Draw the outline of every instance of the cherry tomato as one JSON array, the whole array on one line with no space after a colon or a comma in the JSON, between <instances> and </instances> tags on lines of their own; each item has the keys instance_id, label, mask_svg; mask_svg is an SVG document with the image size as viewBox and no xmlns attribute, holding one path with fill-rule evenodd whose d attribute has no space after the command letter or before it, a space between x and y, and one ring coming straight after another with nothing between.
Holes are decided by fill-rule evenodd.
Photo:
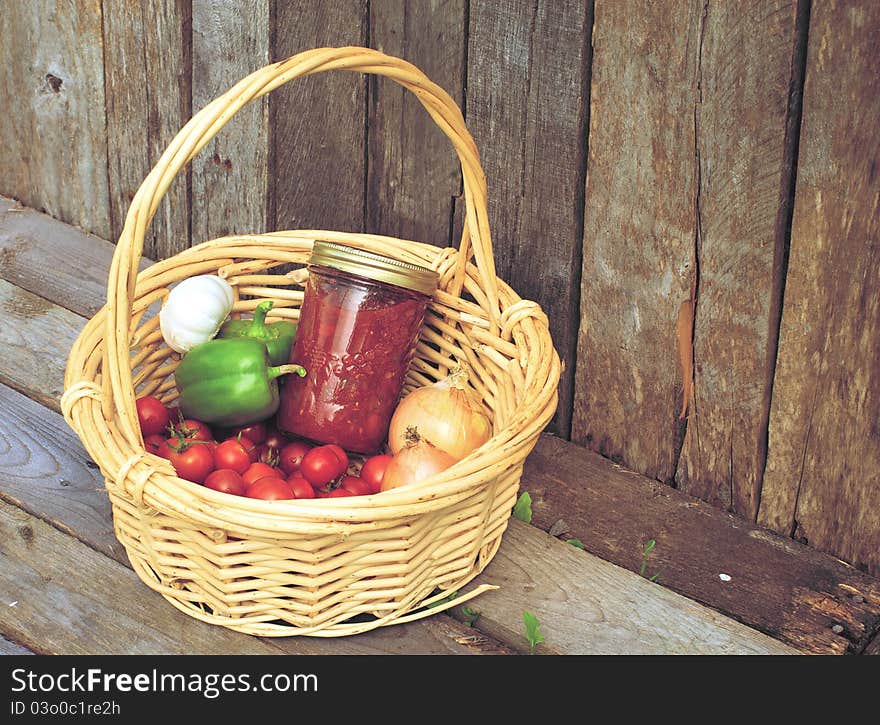
<instances>
[{"instance_id":1,"label":"cherry tomato","mask_svg":"<svg viewBox=\"0 0 880 725\"><path fill-rule=\"evenodd\" d=\"M278 451L286 445L289 441L283 433L276 429L273 428L268 430L265 440L261 442L267 447Z\"/></svg>"},{"instance_id":2,"label":"cherry tomato","mask_svg":"<svg viewBox=\"0 0 880 725\"><path fill-rule=\"evenodd\" d=\"M286 480L277 476L267 476L257 480L247 488L246 496L259 499L268 500L278 500L291 499L295 497L294 492Z\"/></svg>"},{"instance_id":3,"label":"cherry tomato","mask_svg":"<svg viewBox=\"0 0 880 725\"><path fill-rule=\"evenodd\" d=\"M172 436L185 439L196 440L209 441L214 439L212 430L206 423L193 419L182 419L172 424Z\"/></svg>"},{"instance_id":4,"label":"cherry tomato","mask_svg":"<svg viewBox=\"0 0 880 725\"><path fill-rule=\"evenodd\" d=\"M392 456L388 454L377 454L365 460L360 472L360 477L370 485L372 493L378 493L381 488L381 482L388 464L391 460Z\"/></svg>"},{"instance_id":5,"label":"cherry tomato","mask_svg":"<svg viewBox=\"0 0 880 725\"><path fill-rule=\"evenodd\" d=\"M349 460L348 456L346 452L343 448L338 445L334 444L327 444L325 447L336 455L339 461L347 468L349 464Z\"/></svg>"},{"instance_id":6,"label":"cherry tomato","mask_svg":"<svg viewBox=\"0 0 880 725\"><path fill-rule=\"evenodd\" d=\"M234 437L241 435L249 439L255 445L263 444L266 440L268 433L266 424L262 422L257 422L234 428L228 437Z\"/></svg>"},{"instance_id":7,"label":"cherry tomato","mask_svg":"<svg viewBox=\"0 0 880 725\"><path fill-rule=\"evenodd\" d=\"M300 499L310 499L315 498L316 494L313 488L303 476L296 473L287 478L287 482L294 494L295 498Z\"/></svg>"},{"instance_id":8,"label":"cherry tomato","mask_svg":"<svg viewBox=\"0 0 880 725\"><path fill-rule=\"evenodd\" d=\"M242 475L243 480L246 486L249 486L261 478L266 477L283 477L283 473L278 468L263 462L258 461L250 464Z\"/></svg>"},{"instance_id":9,"label":"cherry tomato","mask_svg":"<svg viewBox=\"0 0 880 725\"><path fill-rule=\"evenodd\" d=\"M214 470L205 478L204 485L214 490L241 496L245 495L246 487L241 475L235 470L222 468Z\"/></svg>"},{"instance_id":10,"label":"cherry tomato","mask_svg":"<svg viewBox=\"0 0 880 725\"><path fill-rule=\"evenodd\" d=\"M378 490L374 490L371 484L362 478L357 476L343 476L339 487L348 491L353 495L367 495L378 492Z\"/></svg>"},{"instance_id":11,"label":"cherry tomato","mask_svg":"<svg viewBox=\"0 0 880 725\"><path fill-rule=\"evenodd\" d=\"M210 447L199 442L184 442L176 449L172 448L170 454L169 459L179 477L197 483L203 483L209 474L215 469L214 456Z\"/></svg>"},{"instance_id":12,"label":"cherry tomato","mask_svg":"<svg viewBox=\"0 0 880 725\"><path fill-rule=\"evenodd\" d=\"M345 473L348 465L347 455L339 446L329 445L323 445L312 448L305 454L299 467L307 481L314 486L324 486ZM340 457L339 450L345 457L345 461Z\"/></svg>"},{"instance_id":13,"label":"cherry tomato","mask_svg":"<svg viewBox=\"0 0 880 725\"><path fill-rule=\"evenodd\" d=\"M144 439L144 445L146 450L151 453L167 458L169 450L166 444L166 440L164 436L158 433L156 434L147 435Z\"/></svg>"},{"instance_id":14,"label":"cherry tomato","mask_svg":"<svg viewBox=\"0 0 880 725\"><path fill-rule=\"evenodd\" d=\"M223 469L231 469L240 474L244 473L252 463L251 456L251 452L255 446L247 439L242 436L238 437L228 438L219 444L214 452L215 467Z\"/></svg>"},{"instance_id":15,"label":"cherry tomato","mask_svg":"<svg viewBox=\"0 0 880 725\"><path fill-rule=\"evenodd\" d=\"M286 444L279 450L279 465L286 474L290 474L299 469L304 457L314 446L304 441L297 440Z\"/></svg>"},{"instance_id":16,"label":"cherry tomato","mask_svg":"<svg viewBox=\"0 0 880 725\"><path fill-rule=\"evenodd\" d=\"M185 443L184 439L172 436L168 438L163 437L163 441L158 444L158 455L170 460L172 451L179 449Z\"/></svg>"},{"instance_id":17,"label":"cherry tomato","mask_svg":"<svg viewBox=\"0 0 880 725\"><path fill-rule=\"evenodd\" d=\"M347 489L342 487L338 487L328 492L325 497L330 498L355 496L358 495Z\"/></svg>"},{"instance_id":18,"label":"cherry tomato","mask_svg":"<svg viewBox=\"0 0 880 725\"><path fill-rule=\"evenodd\" d=\"M151 396L147 396L136 399L136 406L139 424L144 437L156 434L161 434L166 428L170 421L170 415L169 411L163 403L157 397Z\"/></svg>"}]
</instances>

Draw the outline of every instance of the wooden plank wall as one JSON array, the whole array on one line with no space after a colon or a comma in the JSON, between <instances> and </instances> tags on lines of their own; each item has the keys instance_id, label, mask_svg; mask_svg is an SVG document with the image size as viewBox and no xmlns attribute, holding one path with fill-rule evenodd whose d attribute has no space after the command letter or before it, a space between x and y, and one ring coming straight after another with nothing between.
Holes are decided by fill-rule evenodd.
<instances>
[{"instance_id":1,"label":"wooden plank wall","mask_svg":"<svg viewBox=\"0 0 880 725\"><path fill-rule=\"evenodd\" d=\"M877 250L877 45L880 15L874 4L773 0L740 4L690 0L563 3L546 0L335 0L328 2L150 0L135 12L123 2L80 0L57 12L53 3L15 1L4 14L0 104L18 111L0 122L0 192L111 241L119 234L131 194L186 118L240 77L268 62L320 45L367 45L413 61L459 101L479 147L489 186L490 219L498 273L522 295L543 305L564 364L558 411L549 429L621 464L875 572L880 570L880 435L878 425L880 346ZM385 79L342 74L304 78L241 112L172 185L148 235L145 254L157 259L219 234L285 228L362 230L444 245L457 243L461 227L460 175L453 152L418 102Z\"/></svg>"}]
</instances>

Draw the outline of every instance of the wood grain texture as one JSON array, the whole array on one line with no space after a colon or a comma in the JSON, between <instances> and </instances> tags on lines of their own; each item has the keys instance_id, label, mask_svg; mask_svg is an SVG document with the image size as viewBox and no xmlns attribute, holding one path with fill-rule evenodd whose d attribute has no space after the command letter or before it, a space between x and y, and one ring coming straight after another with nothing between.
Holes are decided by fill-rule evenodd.
<instances>
[{"instance_id":1,"label":"wood grain texture","mask_svg":"<svg viewBox=\"0 0 880 725\"><path fill-rule=\"evenodd\" d=\"M106 108L111 229L109 238L115 240L120 235L130 203L136 191L164 150L190 115L190 70L187 63L189 38L184 32L188 10L183 0L149 0L140 3L108 2L103 3L104 60L106 79ZM145 236L144 254L159 260L189 247L189 202L186 179L184 175L172 183L160 205Z\"/></svg>"},{"instance_id":2,"label":"wood grain texture","mask_svg":"<svg viewBox=\"0 0 880 725\"><path fill-rule=\"evenodd\" d=\"M192 162L192 236L195 243L234 233L260 233L267 230L269 133L269 99L265 96L240 110L218 136L211 140ZM269 62L269 1L243 3L232 0L192 0L192 104L194 113L246 76Z\"/></svg>"},{"instance_id":3,"label":"wood grain texture","mask_svg":"<svg viewBox=\"0 0 880 725\"><path fill-rule=\"evenodd\" d=\"M594 22L582 283L571 439L652 478L670 482L675 472L683 424L679 419L682 391L675 324L681 303L689 299L695 270L697 177L694 125L702 3L686 0L660 4L625 2L597 4Z\"/></svg>"},{"instance_id":4,"label":"wood grain texture","mask_svg":"<svg viewBox=\"0 0 880 725\"><path fill-rule=\"evenodd\" d=\"M323 73L294 81L273 93L270 100L271 143L272 149L270 191L274 201L274 229L315 229L362 231L365 223L366 81L364 75L346 72ZM295 3L277 2L271 60L282 60L298 52L317 47L367 44L367 6L365 0L333 0L320 3Z\"/></svg>"},{"instance_id":5,"label":"wood grain texture","mask_svg":"<svg viewBox=\"0 0 880 725\"><path fill-rule=\"evenodd\" d=\"M371 75L369 90L367 206L366 231L443 246L459 243L450 239L450 223L455 197L461 193L461 176L459 162L449 142L412 93L386 79ZM387 54L403 58L417 66L433 81L449 92L461 107L463 101L466 28L465 0L435 0L414 4L402 0L370 3L370 46Z\"/></svg>"},{"instance_id":6,"label":"wood grain texture","mask_svg":"<svg viewBox=\"0 0 880 725\"><path fill-rule=\"evenodd\" d=\"M524 2L506 0L492 3L471 3L469 19L467 85L467 122L479 149L488 184L489 214L497 273L522 297L538 302L549 317L551 337L566 367L560 379L558 411L548 428L568 436L573 395L572 381L578 320L574 301L580 293L578 274L581 264L582 214L588 90L589 33L592 22L588 3Z\"/></svg>"},{"instance_id":7,"label":"wood grain texture","mask_svg":"<svg viewBox=\"0 0 880 725\"><path fill-rule=\"evenodd\" d=\"M537 615L545 642L537 646L536 653L580 655L649 654L798 654L794 649L620 567L564 543L519 520L511 520L500 549L479 580L497 584L501 587L481 595L471 607L480 612L479 629L529 653L522 616L525 610Z\"/></svg>"},{"instance_id":8,"label":"wood grain texture","mask_svg":"<svg viewBox=\"0 0 880 725\"><path fill-rule=\"evenodd\" d=\"M706 4L702 25L698 70L698 95L694 110L698 183L698 283L695 309L694 350L694 401L675 478L678 488L752 520L756 519L766 452L766 434L776 347L775 324L781 299L781 258L786 241L792 159L788 135L789 95L792 89L797 3L790 0L768 0L747 5L736 3Z\"/></svg>"},{"instance_id":9,"label":"wood grain texture","mask_svg":"<svg viewBox=\"0 0 880 725\"><path fill-rule=\"evenodd\" d=\"M0 656L7 655L34 655L35 653L23 646L9 640L4 637L0 636Z\"/></svg>"},{"instance_id":10,"label":"wood grain texture","mask_svg":"<svg viewBox=\"0 0 880 725\"><path fill-rule=\"evenodd\" d=\"M61 6L50 0L22 3L5 3L2 12L3 41L0 45L0 58L4 71L0 76L0 94L4 107L13 111L0 125L0 192L105 238L110 236L110 227L101 14L101 0L75 0Z\"/></svg>"},{"instance_id":11,"label":"wood grain texture","mask_svg":"<svg viewBox=\"0 0 880 725\"><path fill-rule=\"evenodd\" d=\"M49 522L57 528L87 543L94 549L123 563L127 563L123 548L114 537L109 500L104 488L103 477L75 434L66 424L60 415L21 393L0 384L2 431L0 435L0 499Z\"/></svg>"},{"instance_id":12,"label":"wood grain texture","mask_svg":"<svg viewBox=\"0 0 880 725\"><path fill-rule=\"evenodd\" d=\"M7 385L53 409L60 410L59 400L63 390L64 369L71 346L85 324L86 319L56 305L44 298L21 289L0 278L0 307L4 322L0 329L0 383Z\"/></svg>"},{"instance_id":13,"label":"wood grain texture","mask_svg":"<svg viewBox=\"0 0 880 725\"><path fill-rule=\"evenodd\" d=\"M114 248L113 244L27 207L22 207L0 197L0 278L85 317L93 316L105 302L108 271ZM144 257L139 264L142 270L153 261Z\"/></svg>"},{"instance_id":14,"label":"wood grain texture","mask_svg":"<svg viewBox=\"0 0 880 725\"><path fill-rule=\"evenodd\" d=\"M876 49L880 25L880 5L829 3L812 4L797 183L787 281L770 418L768 457L758 521L876 573L880 571L880 383L876 373L880 366L880 201L878 190L880 102L880 65Z\"/></svg>"},{"instance_id":15,"label":"wood grain texture","mask_svg":"<svg viewBox=\"0 0 880 725\"><path fill-rule=\"evenodd\" d=\"M656 543L645 560L645 578L659 574L658 584L717 610L806 653L840 655L862 652L880 625L880 581L833 557L791 540L656 481L624 469L593 452L545 434L525 462L521 486L532 498L533 524L547 531L553 530L562 540L579 539L590 553L634 572L641 571L645 547L652 538Z\"/></svg>"}]
</instances>

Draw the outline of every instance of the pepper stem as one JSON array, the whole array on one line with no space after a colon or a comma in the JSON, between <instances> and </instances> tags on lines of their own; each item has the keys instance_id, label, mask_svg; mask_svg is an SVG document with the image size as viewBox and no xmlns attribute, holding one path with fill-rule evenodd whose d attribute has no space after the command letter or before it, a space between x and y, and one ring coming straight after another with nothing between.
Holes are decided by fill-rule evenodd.
<instances>
[{"instance_id":1,"label":"pepper stem","mask_svg":"<svg viewBox=\"0 0 880 725\"><path fill-rule=\"evenodd\" d=\"M305 377L306 371L302 366L295 364L286 364L284 365L268 367L268 378L273 379L285 374L294 373L301 377Z\"/></svg>"},{"instance_id":2,"label":"pepper stem","mask_svg":"<svg viewBox=\"0 0 880 725\"><path fill-rule=\"evenodd\" d=\"M251 325L251 329L255 328L261 330L265 327L265 321L267 314L274 304L274 300L264 300L258 304L254 311L253 319Z\"/></svg>"}]
</instances>

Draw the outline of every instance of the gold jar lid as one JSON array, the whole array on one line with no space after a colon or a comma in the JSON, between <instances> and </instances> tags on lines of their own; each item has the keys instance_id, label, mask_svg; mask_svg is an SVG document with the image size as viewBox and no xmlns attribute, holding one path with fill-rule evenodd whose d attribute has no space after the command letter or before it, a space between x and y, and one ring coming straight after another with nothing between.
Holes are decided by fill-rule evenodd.
<instances>
[{"instance_id":1,"label":"gold jar lid","mask_svg":"<svg viewBox=\"0 0 880 725\"><path fill-rule=\"evenodd\" d=\"M431 297L439 284L439 273L422 266L401 261L360 249L325 241L315 241L309 264L332 268L377 281L412 290Z\"/></svg>"}]
</instances>

